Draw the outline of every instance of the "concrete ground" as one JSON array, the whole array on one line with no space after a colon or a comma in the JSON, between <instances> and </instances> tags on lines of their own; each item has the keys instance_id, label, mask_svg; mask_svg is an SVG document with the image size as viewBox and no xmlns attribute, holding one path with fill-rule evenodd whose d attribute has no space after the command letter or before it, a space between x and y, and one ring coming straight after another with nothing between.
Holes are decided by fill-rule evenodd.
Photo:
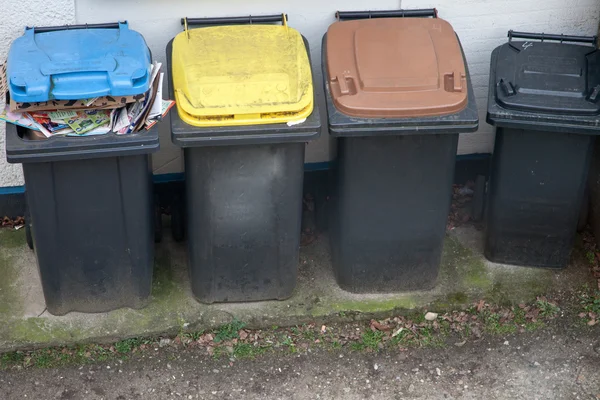
<instances>
[{"instance_id":1,"label":"concrete ground","mask_svg":"<svg viewBox=\"0 0 600 400\"><path fill-rule=\"evenodd\" d=\"M289 300L248 303L204 305L195 301L191 294L187 271L186 245L166 240L157 246L153 293L151 303L142 310L123 309L101 314L72 313L61 317L51 315L46 311L35 260L35 254L26 247L23 230L0 229L0 235L0 341L0 352L19 349L78 343L109 342L131 337L150 336L215 328L236 318L247 323L248 328L263 328L275 325L284 326L323 321L331 322L387 316L425 307L437 311L458 307L483 298L498 303L516 303L532 301L540 294L581 286L589 277L587 262L583 253L575 250L570 268L560 271L509 266L490 263L482 257L483 233L474 226L464 226L451 229L446 238L438 284L433 290L427 291L374 295L357 295L343 291L336 285L330 262L326 235L320 236L312 243L301 249L298 286L294 294Z\"/></svg>"},{"instance_id":2,"label":"concrete ground","mask_svg":"<svg viewBox=\"0 0 600 400\"><path fill-rule=\"evenodd\" d=\"M428 348L375 352L317 349L304 354L270 353L253 360L231 361L227 359L215 360L199 349L152 349L127 361L52 369L33 369L0 372L0 391L3 399L64 399L114 400L137 399L151 400L164 399L446 399L525 399L530 400L571 399L600 400L600 338L596 330L559 321L540 331L504 336L490 336L458 347L450 344L445 348Z\"/></svg>"}]
</instances>

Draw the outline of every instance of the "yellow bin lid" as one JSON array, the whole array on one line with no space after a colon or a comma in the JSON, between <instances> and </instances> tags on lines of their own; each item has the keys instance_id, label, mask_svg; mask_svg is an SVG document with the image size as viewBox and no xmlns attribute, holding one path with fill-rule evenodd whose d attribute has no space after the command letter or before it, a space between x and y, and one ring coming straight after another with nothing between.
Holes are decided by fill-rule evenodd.
<instances>
[{"instance_id":1,"label":"yellow bin lid","mask_svg":"<svg viewBox=\"0 0 600 400\"><path fill-rule=\"evenodd\" d=\"M177 35L173 42L172 69L175 98L179 114L182 120L193 126L221 126L283 123L304 119L313 111L313 87L310 63L303 39L299 32L287 26L284 20L284 25L235 25L206 27L187 30Z\"/></svg>"}]
</instances>

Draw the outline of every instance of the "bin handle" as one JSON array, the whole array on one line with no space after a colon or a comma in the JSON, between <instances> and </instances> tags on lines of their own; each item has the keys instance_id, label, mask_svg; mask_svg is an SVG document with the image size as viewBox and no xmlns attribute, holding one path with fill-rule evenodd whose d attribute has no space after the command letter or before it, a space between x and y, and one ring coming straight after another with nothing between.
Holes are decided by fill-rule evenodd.
<instances>
[{"instance_id":1,"label":"bin handle","mask_svg":"<svg viewBox=\"0 0 600 400\"><path fill-rule=\"evenodd\" d=\"M336 11L336 17L338 21L357 19L386 18L395 18L418 17L427 17L438 18L437 8L432 8L428 9L421 9L399 10L368 11Z\"/></svg>"},{"instance_id":2,"label":"bin handle","mask_svg":"<svg viewBox=\"0 0 600 400\"><path fill-rule=\"evenodd\" d=\"M587 43L592 44L597 48L597 44L598 36L580 36L557 34L534 33L526 32L517 32L509 29L508 34L509 42L511 42L513 38L531 39L544 41L547 40L553 41L568 42Z\"/></svg>"},{"instance_id":3,"label":"bin handle","mask_svg":"<svg viewBox=\"0 0 600 400\"><path fill-rule=\"evenodd\" d=\"M287 26L288 15L283 13L281 14L265 15L253 16L223 17L193 18L188 18L186 17L181 19L181 24L185 26L194 25L215 25L238 24L270 23L275 22L282 22L282 25Z\"/></svg>"},{"instance_id":4,"label":"bin handle","mask_svg":"<svg viewBox=\"0 0 600 400\"><path fill-rule=\"evenodd\" d=\"M109 23L87 24L70 25L54 26L32 27L26 27L26 30L34 30L34 34L37 33L42 33L69 30L97 29L119 29L123 25L128 25L127 21L120 22Z\"/></svg>"}]
</instances>

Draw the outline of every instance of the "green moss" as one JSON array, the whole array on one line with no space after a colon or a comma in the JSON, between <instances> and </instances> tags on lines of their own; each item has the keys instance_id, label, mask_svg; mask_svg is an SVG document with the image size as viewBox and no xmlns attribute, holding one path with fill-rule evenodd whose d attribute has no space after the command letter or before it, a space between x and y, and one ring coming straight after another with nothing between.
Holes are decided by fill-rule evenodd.
<instances>
[{"instance_id":1,"label":"green moss","mask_svg":"<svg viewBox=\"0 0 600 400\"><path fill-rule=\"evenodd\" d=\"M414 309L419 303L419 299L412 296L403 296L390 299L374 300L364 300L348 301L332 302L329 306L323 305L313 310L313 316L322 315L326 315L343 312L345 315L352 311L367 314L377 313L401 310Z\"/></svg>"},{"instance_id":2,"label":"green moss","mask_svg":"<svg viewBox=\"0 0 600 400\"><path fill-rule=\"evenodd\" d=\"M484 261L481 257L474 254L472 250L461 244L457 238L450 236L445 239L442 261L442 271L446 271L449 274L456 274L455 280L459 280L455 284L462 286L465 290L482 289L487 290L492 284ZM445 277L452 279L451 275Z\"/></svg>"},{"instance_id":3,"label":"green moss","mask_svg":"<svg viewBox=\"0 0 600 400\"><path fill-rule=\"evenodd\" d=\"M157 249L155 257L155 263L153 275L153 281L152 296L157 301L165 300L178 288L173 278L172 259L171 252L164 246Z\"/></svg>"},{"instance_id":4,"label":"green moss","mask_svg":"<svg viewBox=\"0 0 600 400\"><path fill-rule=\"evenodd\" d=\"M13 258L11 254L11 250L2 249L3 243L0 246L0 315L10 316L18 314L22 309L22 302L15 285L18 277L18 272L15 267L13 262ZM6 233L0 229L0 238L6 237Z\"/></svg>"},{"instance_id":5,"label":"green moss","mask_svg":"<svg viewBox=\"0 0 600 400\"><path fill-rule=\"evenodd\" d=\"M10 229L0 229L0 249L13 249L26 246L25 232L24 228L18 230Z\"/></svg>"},{"instance_id":6,"label":"green moss","mask_svg":"<svg viewBox=\"0 0 600 400\"><path fill-rule=\"evenodd\" d=\"M463 292L454 292L446 296L446 300L450 303L458 305L465 304L469 301L469 297Z\"/></svg>"},{"instance_id":7,"label":"green moss","mask_svg":"<svg viewBox=\"0 0 600 400\"><path fill-rule=\"evenodd\" d=\"M464 292L453 292L444 297L443 299L433 302L428 308L439 312L446 311L451 311L462 308L473 300Z\"/></svg>"},{"instance_id":8,"label":"green moss","mask_svg":"<svg viewBox=\"0 0 600 400\"><path fill-rule=\"evenodd\" d=\"M27 343L36 344L49 344L71 342L78 340L84 337L83 332L79 329L71 326L67 326L59 323L49 323L45 318L27 318L27 319L11 321L9 330L10 339L16 342L27 344Z\"/></svg>"},{"instance_id":9,"label":"green moss","mask_svg":"<svg viewBox=\"0 0 600 400\"><path fill-rule=\"evenodd\" d=\"M507 306L534 301L536 297L545 294L553 285L553 272L549 270L533 268L515 267L504 267L495 272L494 283L491 289L485 295L486 299L496 304Z\"/></svg>"}]
</instances>

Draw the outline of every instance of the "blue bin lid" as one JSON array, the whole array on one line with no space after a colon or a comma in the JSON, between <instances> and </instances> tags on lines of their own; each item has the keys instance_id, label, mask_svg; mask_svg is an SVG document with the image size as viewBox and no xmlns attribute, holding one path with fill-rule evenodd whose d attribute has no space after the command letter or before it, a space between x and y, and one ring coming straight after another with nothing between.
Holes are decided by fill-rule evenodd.
<instances>
[{"instance_id":1,"label":"blue bin lid","mask_svg":"<svg viewBox=\"0 0 600 400\"><path fill-rule=\"evenodd\" d=\"M7 79L11 99L17 102L42 102L54 99L65 100L92 98L100 96L127 96L145 93L149 88L151 68L151 55L143 37L137 32L129 29L127 22L111 24L85 25L44 28L26 28L24 35L13 42L9 51L7 65Z\"/></svg>"}]
</instances>

